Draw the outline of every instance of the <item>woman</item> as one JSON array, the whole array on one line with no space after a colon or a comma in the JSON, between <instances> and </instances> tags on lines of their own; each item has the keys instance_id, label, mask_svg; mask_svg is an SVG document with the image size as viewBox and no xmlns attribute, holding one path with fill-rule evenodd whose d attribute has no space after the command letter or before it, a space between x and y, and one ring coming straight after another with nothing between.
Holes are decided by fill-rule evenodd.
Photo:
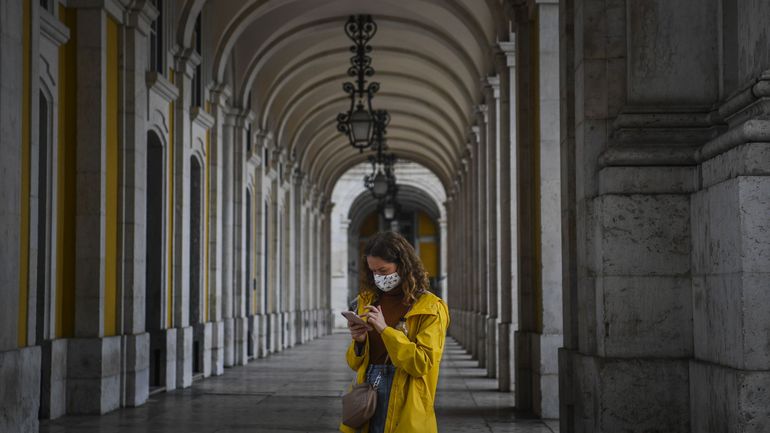
<instances>
[{"instance_id":1,"label":"woman","mask_svg":"<svg viewBox=\"0 0 770 433\"><path fill-rule=\"evenodd\" d=\"M434 403L440 363L449 321L448 309L444 301L428 291L429 285L427 273L411 245L399 233L383 232L372 237L365 246L360 290L357 300L357 312L369 326L347 323L353 340L346 353L347 364L357 373L357 383L367 382L374 384L379 376L377 407L373 418L360 430L364 433L420 433L437 432ZM342 423L339 431L352 433L357 430Z\"/></svg>"}]
</instances>

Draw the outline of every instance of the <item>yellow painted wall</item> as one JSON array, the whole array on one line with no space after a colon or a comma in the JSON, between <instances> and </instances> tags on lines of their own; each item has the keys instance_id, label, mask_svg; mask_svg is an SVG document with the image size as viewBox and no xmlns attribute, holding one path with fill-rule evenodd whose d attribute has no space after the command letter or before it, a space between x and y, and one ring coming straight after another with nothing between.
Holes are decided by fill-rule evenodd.
<instances>
[{"instance_id":1,"label":"yellow painted wall","mask_svg":"<svg viewBox=\"0 0 770 433\"><path fill-rule=\"evenodd\" d=\"M439 271L439 257L438 232L436 224L430 216L424 212L417 212L417 235L418 239L423 238L432 238L429 240L418 240L419 244L419 256L425 269L431 277L438 277Z\"/></svg>"},{"instance_id":2,"label":"yellow painted wall","mask_svg":"<svg viewBox=\"0 0 770 433\"><path fill-rule=\"evenodd\" d=\"M70 40L59 48L58 107L58 146L59 152L57 182L57 226L56 241L57 251L56 278L55 335L58 338L74 337L75 297L75 234L76 212L76 106L77 89L76 68L76 29L77 23L75 10L59 7L59 17L70 30Z\"/></svg>"},{"instance_id":3,"label":"yellow painted wall","mask_svg":"<svg viewBox=\"0 0 770 433\"><path fill-rule=\"evenodd\" d=\"M29 283L29 260L30 216L29 208L30 204L30 158L31 112L30 96L31 90L30 80L31 70L31 1L25 1L23 7L22 56L22 98L21 165L21 208L20 253L18 319L18 343L19 347L27 346L27 315Z\"/></svg>"},{"instance_id":4,"label":"yellow painted wall","mask_svg":"<svg viewBox=\"0 0 770 433\"><path fill-rule=\"evenodd\" d=\"M439 264L438 257L438 246L436 242L420 242L420 258L423 263L425 269L428 273L430 277L437 277Z\"/></svg>"},{"instance_id":5,"label":"yellow painted wall","mask_svg":"<svg viewBox=\"0 0 770 433\"><path fill-rule=\"evenodd\" d=\"M118 258L117 241L119 194L118 185L119 155L119 137L118 126L119 95L118 91L119 79L119 47L118 24L113 18L108 17L106 25L106 88L107 92L106 105L106 157L107 161L106 198L106 239L105 262L104 313L104 336L112 336L117 334L117 262Z\"/></svg>"},{"instance_id":6,"label":"yellow painted wall","mask_svg":"<svg viewBox=\"0 0 770 433\"><path fill-rule=\"evenodd\" d=\"M418 237L429 236L433 236L437 234L437 230L435 224L428 214L422 212L418 212Z\"/></svg>"},{"instance_id":7,"label":"yellow painted wall","mask_svg":"<svg viewBox=\"0 0 770 433\"><path fill-rule=\"evenodd\" d=\"M379 229L379 218L377 212L373 212L367 217L361 225L360 232L360 237L368 237L377 233Z\"/></svg>"}]
</instances>

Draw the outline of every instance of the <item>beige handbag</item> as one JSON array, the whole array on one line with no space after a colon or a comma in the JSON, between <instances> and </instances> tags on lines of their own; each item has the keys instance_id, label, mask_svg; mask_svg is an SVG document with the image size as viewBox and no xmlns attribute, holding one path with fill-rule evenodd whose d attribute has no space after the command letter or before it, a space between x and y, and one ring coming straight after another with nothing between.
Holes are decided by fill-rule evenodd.
<instances>
[{"instance_id":1,"label":"beige handbag","mask_svg":"<svg viewBox=\"0 0 770 433\"><path fill-rule=\"evenodd\" d=\"M377 389L381 379L382 373L380 372L372 385L366 381L360 384L353 384L350 391L343 395L342 400L342 404L343 408L342 413L343 424L355 428L359 428L369 421L373 416L375 412L377 404ZM384 362L388 363L389 354Z\"/></svg>"},{"instance_id":2,"label":"beige handbag","mask_svg":"<svg viewBox=\"0 0 770 433\"><path fill-rule=\"evenodd\" d=\"M343 412L342 410L343 424L355 428L359 428L371 419L375 412L377 401L377 391L375 387L367 382L359 384L354 384L349 392L343 395L342 400Z\"/></svg>"}]
</instances>

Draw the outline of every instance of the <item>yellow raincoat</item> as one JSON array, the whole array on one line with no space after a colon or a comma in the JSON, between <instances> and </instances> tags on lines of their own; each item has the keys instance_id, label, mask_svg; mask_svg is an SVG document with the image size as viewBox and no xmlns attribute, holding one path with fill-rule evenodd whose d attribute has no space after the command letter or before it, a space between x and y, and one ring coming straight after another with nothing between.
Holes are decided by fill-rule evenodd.
<instances>
[{"instance_id":1,"label":"yellow raincoat","mask_svg":"<svg viewBox=\"0 0 770 433\"><path fill-rule=\"evenodd\" d=\"M391 361L396 368L390 395L384 433L429 433L438 431L434 409L435 394L439 375L439 368L444 346L446 333L449 323L449 315L446 303L430 292L422 294L405 316L407 335L402 331L389 326L381 334ZM346 354L347 363L357 374L356 383L363 383L369 363L369 340L367 339L360 357L356 355L355 341L351 341ZM372 295L358 295L358 315L364 314L364 307L371 304ZM340 431L346 433L354 433L358 430L341 423ZM361 428L360 433L368 433L368 423Z\"/></svg>"}]
</instances>

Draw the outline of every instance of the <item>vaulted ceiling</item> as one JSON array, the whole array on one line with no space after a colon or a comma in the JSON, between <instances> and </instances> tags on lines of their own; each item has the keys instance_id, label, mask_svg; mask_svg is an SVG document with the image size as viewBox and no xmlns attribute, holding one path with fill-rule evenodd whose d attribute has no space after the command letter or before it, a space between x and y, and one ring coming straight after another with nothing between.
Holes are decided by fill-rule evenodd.
<instances>
[{"instance_id":1,"label":"vaulted ceiling","mask_svg":"<svg viewBox=\"0 0 770 433\"><path fill-rule=\"evenodd\" d=\"M217 85L226 85L232 90L234 106L244 106L250 94L259 129L273 134L276 145L296 157L300 168L329 195L338 178L351 167L365 160L367 156L353 149L336 129L336 116L347 109L349 101L342 90L342 83L349 80L350 41L342 28L351 14L371 14L379 28L372 41L372 64L376 72L373 80L382 83L373 103L375 108L389 110L392 119L387 134L389 148L398 158L418 162L433 171L448 190L464 152L474 114L473 107L481 102L482 79L493 71L493 59L496 42L509 31L499 0L187 0L179 11L177 42L186 48L191 44L195 19L202 9L204 20L204 36L210 48L204 52L207 78Z\"/></svg>"}]
</instances>

